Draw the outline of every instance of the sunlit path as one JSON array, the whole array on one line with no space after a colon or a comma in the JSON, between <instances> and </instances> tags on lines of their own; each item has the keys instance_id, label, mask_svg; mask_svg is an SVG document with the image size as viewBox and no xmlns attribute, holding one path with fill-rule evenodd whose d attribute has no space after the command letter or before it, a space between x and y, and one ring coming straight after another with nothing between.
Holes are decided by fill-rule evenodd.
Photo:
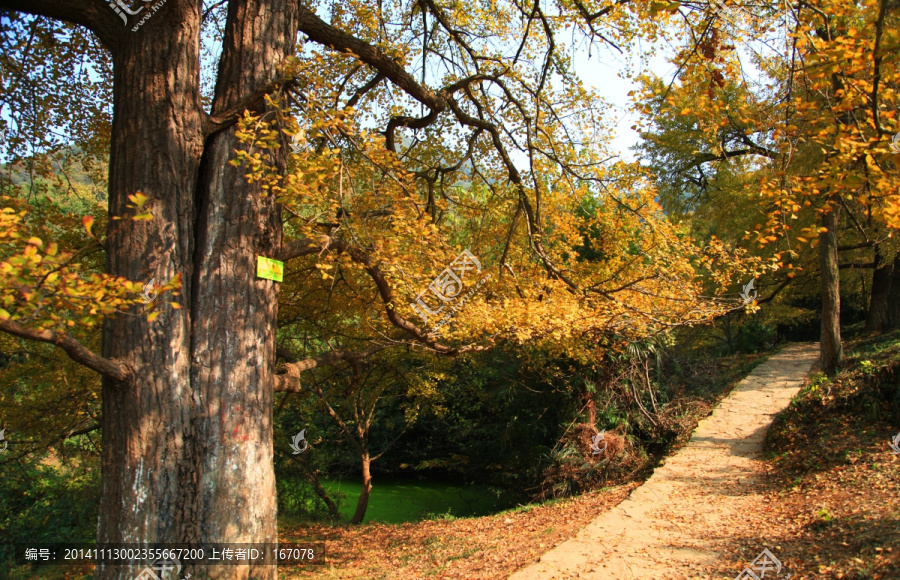
<instances>
[{"instance_id":1,"label":"sunlit path","mask_svg":"<svg viewBox=\"0 0 900 580\"><path fill-rule=\"evenodd\" d=\"M687 445L670 458L640 487L618 506L603 514L572 538L542 556L540 561L513 574L511 580L563 578L592 578L612 580L640 579L653 580L670 577L688 578L693 568L720 560L715 548L717 540L728 536L732 523L760 507L759 472L759 455L766 432L774 416L789 405L818 355L817 344L794 344L774 355L738 384L707 419L700 422Z\"/></svg>"}]
</instances>

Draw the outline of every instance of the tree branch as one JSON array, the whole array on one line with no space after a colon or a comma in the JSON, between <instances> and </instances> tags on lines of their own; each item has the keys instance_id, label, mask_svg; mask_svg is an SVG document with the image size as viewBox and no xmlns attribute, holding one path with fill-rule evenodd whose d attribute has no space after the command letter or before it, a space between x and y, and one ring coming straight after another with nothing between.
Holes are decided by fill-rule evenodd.
<instances>
[{"instance_id":1,"label":"tree branch","mask_svg":"<svg viewBox=\"0 0 900 580\"><path fill-rule=\"evenodd\" d=\"M373 462L380 458L398 442L401 437L405 434L411 424L407 423L394 439L387 444L378 454L370 458Z\"/></svg>"},{"instance_id":2,"label":"tree branch","mask_svg":"<svg viewBox=\"0 0 900 580\"><path fill-rule=\"evenodd\" d=\"M592 14L588 10L584 4L578 0L575 0L574 3L580 14L584 17L588 24L592 24L594 20L609 13L618 5L624 4L628 2L628 0L619 0L613 4L607 6Z\"/></svg>"},{"instance_id":3,"label":"tree branch","mask_svg":"<svg viewBox=\"0 0 900 580\"><path fill-rule=\"evenodd\" d=\"M274 449L283 456L293 461L302 467L302 473L314 487L316 493L323 501L326 505L332 518L337 519L340 515L337 506L329 496L326 489L320 483L317 476L318 472L308 465L306 460L292 454L286 453L279 448Z\"/></svg>"},{"instance_id":4,"label":"tree branch","mask_svg":"<svg viewBox=\"0 0 900 580\"><path fill-rule=\"evenodd\" d=\"M387 128L386 137L390 148L392 144L391 133L397 126L424 127L434 122L439 114L449 108L460 124L485 131L490 134L494 148L513 183L519 191L532 249L544 265L550 277L564 281L573 293L580 291L579 286L555 265L543 246L540 234L540 198L534 208L528 198L525 185L501 138L501 130L497 125L484 118L484 107L474 96L470 89L472 83L478 80L497 80L492 76L479 73L436 92L421 84L397 61L374 46L326 23L308 8L298 3L298 29L309 37L312 41L337 51L352 55L384 75L411 97L430 109L430 113L420 118L404 117L392 119ZM421 341L440 352L447 348L437 344L411 323L400 318L392 307L390 288L385 284L377 268L367 267L388 307L387 314L393 324L410 332ZM478 117L467 114L463 108L453 97L452 92L462 89L478 111ZM462 352L455 349L448 349L447 354Z\"/></svg>"},{"instance_id":5,"label":"tree branch","mask_svg":"<svg viewBox=\"0 0 900 580\"><path fill-rule=\"evenodd\" d=\"M242 114L247 110L255 111L262 105L265 96L283 88L289 88L295 81L291 79L278 79L258 88L252 93L240 101L235 105L220 113L208 115L205 120L205 125L204 136L207 137L223 129L235 124Z\"/></svg>"},{"instance_id":6,"label":"tree branch","mask_svg":"<svg viewBox=\"0 0 900 580\"><path fill-rule=\"evenodd\" d=\"M767 298L757 300L757 304L762 304L767 303L771 301L785 288L794 280L791 278L786 278Z\"/></svg>"},{"instance_id":7,"label":"tree branch","mask_svg":"<svg viewBox=\"0 0 900 580\"><path fill-rule=\"evenodd\" d=\"M335 349L315 357L311 357L301 360L297 360L284 349L277 349L276 354L286 361L284 365L285 373L275 375L275 392L302 392L299 382L300 375L304 372L323 366L332 365L342 361L347 361L364 358L385 347L378 347L359 353L339 349Z\"/></svg>"},{"instance_id":8,"label":"tree branch","mask_svg":"<svg viewBox=\"0 0 900 580\"><path fill-rule=\"evenodd\" d=\"M282 249L277 258L282 261L331 249L340 252L347 251L354 261L364 266L367 273L375 284L385 308L388 319L395 326L409 333L417 341L442 354L453 356L467 352L476 352L486 350L490 347L478 346L450 347L437 342L424 331L411 322L398 315L394 306L395 300L392 289L380 268L364 250L339 238L322 235L317 243L305 238L283 244ZM307 360L312 366L297 369L297 374L324 364L332 364L341 358L328 358L320 361L316 358ZM332 357L343 351L332 351Z\"/></svg>"},{"instance_id":9,"label":"tree branch","mask_svg":"<svg viewBox=\"0 0 900 580\"><path fill-rule=\"evenodd\" d=\"M88 427L76 430L71 431L64 436L64 439L66 439L77 436L82 435L101 429L101 424L96 423Z\"/></svg>"},{"instance_id":10,"label":"tree branch","mask_svg":"<svg viewBox=\"0 0 900 580\"><path fill-rule=\"evenodd\" d=\"M0 11L15 11L34 15L43 16L56 20L79 24L94 32L107 48L113 48L118 42L124 31L128 30L127 24L123 27L119 18L115 11L110 8L107 1L85 0L0 0Z\"/></svg>"},{"instance_id":11,"label":"tree branch","mask_svg":"<svg viewBox=\"0 0 900 580\"><path fill-rule=\"evenodd\" d=\"M698 154L692 161L683 167L679 168L679 172L685 172L691 169L712 161L723 161L730 158L751 154L755 154L772 159L776 157L775 153L751 143L749 148L729 151L725 151L721 154L707 153Z\"/></svg>"},{"instance_id":12,"label":"tree branch","mask_svg":"<svg viewBox=\"0 0 900 580\"><path fill-rule=\"evenodd\" d=\"M206 9L203 13L201 17L201 23L205 22L212 12L216 9L227 3L230 0L219 0L218 2Z\"/></svg>"},{"instance_id":13,"label":"tree branch","mask_svg":"<svg viewBox=\"0 0 900 580\"><path fill-rule=\"evenodd\" d=\"M856 244L843 246L839 246L838 251L841 252L871 247L875 243L871 241L867 241L859 243Z\"/></svg>"},{"instance_id":14,"label":"tree branch","mask_svg":"<svg viewBox=\"0 0 900 580\"><path fill-rule=\"evenodd\" d=\"M331 248L341 251L347 246L342 240L323 235L318 241L314 241L308 238L303 238L282 243L282 250L278 254L276 259L280 261L289 261L295 258L309 255L321 252Z\"/></svg>"},{"instance_id":15,"label":"tree branch","mask_svg":"<svg viewBox=\"0 0 900 580\"><path fill-rule=\"evenodd\" d=\"M40 331L27 328L13 321L0 321L0 330L21 338L49 343L59 347L73 360L95 371L104 376L117 381L124 382L130 380L133 376L133 370L122 361L106 359L89 350L68 334L64 333L57 333L47 330Z\"/></svg>"},{"instance_id":16,"label":"tree branch","mask_svg":"<svg viewBox=\"0 0 900 580\"><path fill-rule=\"evenodd\" d=\"M345 108L355 107L361 98L370 91L374 89L385 77L384 73L379 72L365 84L356 90L354 94L350 98L345 105Z\"/></svg>"},{"instance_id":17,"label":"tree branch","mask_svg":"<svg viewBox=\"0 0 900 580\"><path fill-rule=\"evenodd\" d=\"M299 387L287 384L288 382L299 383L299 373L324 364L332 364L340 360L347 360L352 357L368 356L369 351L362 353L357 353L336 349L318 357L298 360L286 349L278 348L276 351L277 355L285 360L285 366L288 370L289 379L285 379L285 375L276 375L276 383L275 390L285 392L299 392ZM319 385L314 385L312 390L317 394L324 404L328 413L349 437L351 442L360 454L364 449L358 440L354 437L352 432L337 412L331 405Z\"/></svg>"},{"instance_id":18,"label":"tree branch","mask_svg":"<svg viewBox=\"0 0 900 580\"><path fill-rule=\"evenodd\" d=\"M413 98L433 111L440 112L446 108L446 102L444 98L417 82L400 64L377 48L330 25L321 19L311 10L298 2L298 28L312 40L317 43L341 52L355 56L389 79Z\"/></svg>"}]
</instances>

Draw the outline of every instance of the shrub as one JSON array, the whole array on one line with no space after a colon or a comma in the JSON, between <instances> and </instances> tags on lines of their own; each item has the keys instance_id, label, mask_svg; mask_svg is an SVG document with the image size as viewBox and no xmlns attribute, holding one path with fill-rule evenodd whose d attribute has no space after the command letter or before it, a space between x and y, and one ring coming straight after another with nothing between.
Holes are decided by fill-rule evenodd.
<instances>
[{"instance_id":1,"label":"shrub","mask_svg":"<svg viewBox=\"0 0 900 580\"><path fill-rule=\"evenodd\" d=\"M11 567L13 555L12 546L17 543L94 542L96 534L100 494L99 467L97 458L87 457L77 464L56 466L43 464L36 459L12 461L0 466L0 534L6 543L0 546L0 569Z\"/></svg>"}]
</instances>

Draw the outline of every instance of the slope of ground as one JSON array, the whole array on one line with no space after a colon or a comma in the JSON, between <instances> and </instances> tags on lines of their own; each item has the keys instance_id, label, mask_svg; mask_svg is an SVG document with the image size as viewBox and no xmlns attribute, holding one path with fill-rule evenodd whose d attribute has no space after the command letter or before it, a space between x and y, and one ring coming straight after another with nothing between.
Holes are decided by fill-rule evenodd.
<instances>
[{"instance_id":1,"label":"slope of ground","mask_svg":"<svg viewBox=\"0 0 900 580\"><path fill-rule=\"evenodd\" d=\"M792 580L844 579L849 580L900 580L900 457L890 447L900 428L900 330L883 336L866 336L846 342L845 350L848 354L843 371L832 380L815 373L789 408L774 423L766 442L767 455L763 510L744 514L729 540L719 545L725 556L718 566L706 568L704 577L733 579L727 562L745 562L755 557L761 546L767 546L794 575Z\"/></svg>"},{"instance_id":2,"label":"slope of ground","mask_svg":"<svg viewBox=\"0 0 900 580\"><path fill-rule=\"evenodd\" d=\"M684 520L673 519L671 506L659 510L678 530L662 527L655 538L666 535L693 540L669 546L669 552L654 549L654 540L648 537L635 552L607 554L598 568L606 573L595 575L583 569L554 577L653 578L669 577L725 580L757 578L742 571L756 560L757 567L750 569L761 578L801 580L900 580L900 506L896 500L900 484L900 331L880 336L865 336L847 342L844 370L832 379L814 373L768 431L764 447L766 460L754 461L755 476L734 484L735 495L697 504L695 517ZM646 560L627 570L612 571L613 565L637 554ZM638 509L654 510L655 496L638 491L631 497L642 496ZM774 559L763 576L759 555L766 549ZM653 560L665 562L656 572L641 571L641 565ZM578 536L590 535L592 524ZM717 526L708 526L710 520L719 522ZM699 428L692 440L698 440Z\"/></svg>"},{"instance_id":3,"label":"slope of ground","mask_svg":"<svg viewBox=\"0 0 900 580\"><path fill-rule=\"evenodd\" d=\"M584 578L611 580L703 577L700 570L721 560L718 542L730 539L746 513L757 513L763 506L760 454L764 438L774 416L788 406L792 398L800 389L818 355L817 344L791 345L771 357L737 385L730 395L695 430L688 445L655 470L654 475L620 505L599 517L571 539L541 557L540 561L514 574L510 580L536 580L558 578ZM751 551L762 552L759 538L747 538ZM740 573L744 564L738 563L730 578Z\"/></svg>"}]
</instances>

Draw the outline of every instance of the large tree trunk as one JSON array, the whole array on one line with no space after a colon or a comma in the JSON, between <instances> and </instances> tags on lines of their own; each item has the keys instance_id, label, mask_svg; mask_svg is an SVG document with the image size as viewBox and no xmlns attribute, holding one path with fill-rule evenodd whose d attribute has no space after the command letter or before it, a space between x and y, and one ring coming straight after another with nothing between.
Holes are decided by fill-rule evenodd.
<instances>
[{"instance_id":1,"label":"large tree trunk","mask_svg":"<svg viewBox=\"0 0 900 580\"><path fill-rule=\"evenodd\" d=\"M356 510L351 520L350 524L361 524L364 518L367 509L371 488L372 490L372 479L370 469L371 461L368 451L364 451L361 456L362 476L362 489L358 501Z\"/></svg>"},{"instance_id":2,"label":"large tree trunk","mask_svg":"<svg viewBox=\"0 0 900 580\"><path fill-rule=\"evenodd\" d=\"M192 294L194 197L203 145L201 108L199 100L199 15L184 15L166 20L159 14L146 25L167 24L163 32L159 26L148 34L131 34L114 54L114 120L112 124L109 181L109 215L127 219L109 221L107 248L107 272L132 280L162 283L181 273L185 281L180 297L164 295L157 306L163 313L151 323L142 315L114 317L104 328L103 350L106 357L128 361L138 379L128 384L102 379L102 473L98 536L99 543L170 543L182 541L184 520L193 516L185 512L183 500L193 482L182 470L191 442L190 427L195 397L190 380L191 350L190 331L191 317L187 301ZM154 216L151 221L131 221L128 195L142 191L149 199L147 206ZM97 566L97 578L134 577L140 566ZM174 310L166 302L178 302L184 309Z\"/></svg>"},{"instance_id":3,"label":"large tree trunk","mask_svg":"<svg viewBox=\"0 0 900 580\"><path fill-rule=\"evenodd\" d=\"M875 268L873 273L871 294L866 323L866 331L881 332L889 327L888 317L890 293L891 293L894 265L893 261L885 261L876 245L874 258Z\"/></svg>"},{"instance_id":4,"label":"large tree trunk","mask_svg":"<svg viewBox=\"0 0 900 580\"><path fill-rule=\"evenodd\" d=\"M822 226L828 230L820 234L819 241L819 247L822 305L820 352L823 371L830 375L836 372L842 361L843 357L840 327L840 275L838 261L838 238L837 234L839 218L837 205L833 205L832 210L822 216Z\"/></svg>"},{"instance_id":5,"label":"large tree trunk","mask_svg":"<svg viewBox=\"0 0 900 580\"><path fill-rule=\"evenodd\" d=\"M277 542L272 413L277 293L276 282L255 279L256 256L274 256L282 244L279 206L255 184L248 184L241 169L228 164L239 144L231 127L206 138L199 94L200 3L169 3L115 52L115 94L109 193L110 216L129 215L127 195L140 191L148 197L153 221L110 220L108 250L108 272L134 280L165 282L180 272L184 282L180 296L163 295L157 306L163 314L150 323L142 316L118 317L105 328L104 354L131 363L140 379L129 385L103 380L103 472L98 541L138 543L272 543ZM276 67L294 50L297 19L291 4L273 0L249 0L231 4L212 113L221 113L277 77ZM276 566L231 566L182 571L197 577L276 578ZM131 578L143 565L98 567L97 578ZM178 302L182 308L176 311L167 303Z\"/></svg>"}]
</instances>

